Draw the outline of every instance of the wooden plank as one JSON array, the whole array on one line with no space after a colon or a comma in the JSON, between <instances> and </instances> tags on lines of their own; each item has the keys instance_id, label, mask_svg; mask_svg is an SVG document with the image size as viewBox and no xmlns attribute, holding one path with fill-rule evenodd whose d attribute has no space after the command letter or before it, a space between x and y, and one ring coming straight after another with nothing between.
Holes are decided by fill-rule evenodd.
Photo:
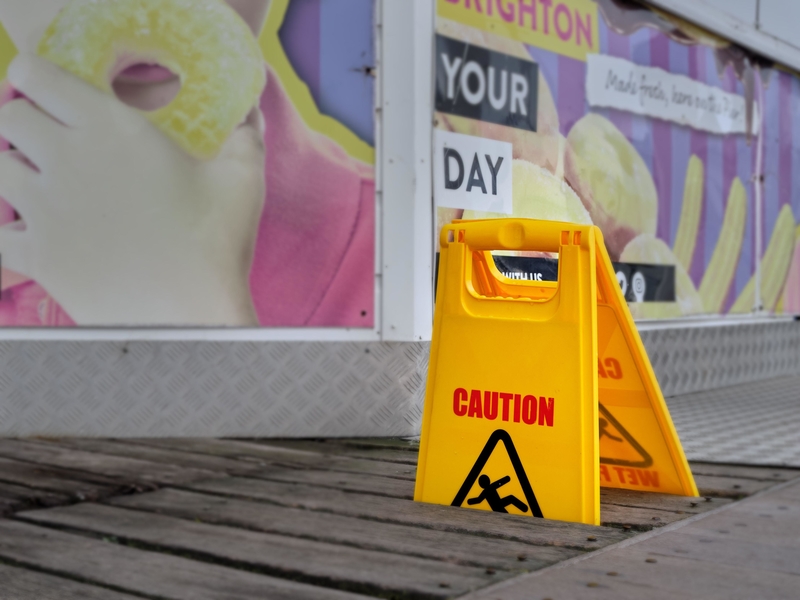
<instances>
[{"instance_id":1,"label":"wooden plank","mask_svg":"<svg viewBox=\"0 0 800 600\"><path fill-rule=\"evenodd\" d=\"M409 524L446 531L464 532L540 545L556 545L581 549L591 549L629 537L626 532L612 528L568 523L544 519L524 518L512 515L418 503L399 499L347 492L310 486L241 478L228 478L195 482L186 486L190 489L249 499L263 500L283 506L297 507L400 524ZM587 541L588 536L596 537L596 541Z\"/></svg>"},{"instance_id":2,"label":"wooden plank","mask_svg":"<svg viewBox=\"0 0 800 600\"><path fill-rule=\"evenodd\" d=\"M16 511L19 505L17 501L13 500L7 499L0 497L0 517L6 516Z\"/></svg>"},{"instance_id":3,"label":"wooden plank","mask_svg":"<svg viewBox=\"0 0 800 600\"><path fill-rule=\"evenodd\" d=\"M384 477L390 477L415 482L416 465L371 460L338 456L325 456L319 455L323 458L306 459L299 461L295 458L277 461L274 463L298 469L306 468L323 469L339 472L359 473Z\"/></svg>"},{"instance_id":4,"label":"wooden plank","mask_svg":"<svg viewBox=\"0 0 800 600\"><path fill-rule=\"evenodd\" d=\"M256 451L256 448L270 452L282 452L281 459L275 459L275 463L300 468L326 469L336 471L359 473L389 477L414 481L416 473L416 460L401 462L388 462L377 460L337 454L325 454L318 452L296 450L292 448L284 448L280 446L272 446L263 444L247 444L247 451Z\"/></svg>"},{"instance_id":5,"label":"wooden plank","mask_svg":"<svg viewBox=\"0 0 800 600\"><path fill-rule=\"evenodd\" d=\"M722 504L729 503L730 499L717 498L691 497L609 488L601 488L600 492L601 502L601 507L612 505L664 510L688 515L701 513L718 507Z\"/></svg>"},{"instance_id":6,"label":"wooden plank","mask_svg":"<svg viewBox=\"0 0 800 600\"><path fill-rule=\"evenodd\" d=\"M768 492L761 496L730 504L720 511L701 518L671 531L588 557L583 561L544 573L537 577L523 576L469 595L470 600L521 600L529 597L534 586L538 597L554 597L557 593L570 598L652 598L668 592L672 597L713 599L796 598L800 564L800 483L787 488ZM785 492L798 491L797 501ZM634 586L639 588L638 596L632 592Z\"/></svg>"},{"instance_id":7,"label":"wooden plank","mask_svg":"<svg viewBox=\"0 0 800 600\"><path fill-rule=\"evenodd\" d=\"M739 499L753 494L773 486L776 482L772 481L755 480L747 478L715 476L697 475L695 479L697 485L701 496L721 497Z\"/></svg>"},{"instance_id":8,"label":"wooden plank","mask_svg":"<svg viewBox=\"0 0 800 600\"><path fill-rule=\"evenodd\" d=\"M278 466L271 466L248 474L249 476L268 480L328 487L348 491L365 492L413 500L414 484L412 480L401 480L364 474L343 473L312 469L300 471L295 468L282 468ZM667 510L682 514L697 514L718 506L721 499L709 502L702 498L687 497L656 493L621 490L610 488L601 488L601 505L612 504L648 509ZM741 483L738 479L733 483L723 479L721 485ZM745 488L730 488L738 491ZM759 485L751 482L747 486Z\"/></svg>"},{"instance_id":9,"label":"wooden plank","mask_svg":"<svg viewBox=\"0 0 800 600\"><path fill-rule=\"evenodd\" d=\"M796 598L798 576L750 567L745 560L741 564L727 565L716 562L706 553L706 544L702 544L691 554L670 556L659 550L665 544L675 543L671 538L676 536L671 534L668 538L655 538L644 543L615 551L592 560L594 568L603 572L614 571L619 573L619 577L634 583L644 584L672 592L676 598L703 598L725 600L736 598Z\"/></svg>"},{"instance_id":10,"label":"wooden plank","mask_svg":"<svg viewBox=\"0 0 800 600\"><path fill-rule=\"evenodd\" d=\"M170 489L116 498L110 504L215 524L220 524L347 545L368 550L390 552L466 565L515 571L536 569L580 554L579 550L550 546L534 546L515 541L394 524L339 515Z\"/></svg>"},{"instance_id":11,"label":"wooden plank","mask_svg":"<svg viewBox=\"0 0 800 600\"><path fill-rule=\"evenodd\" d=\"M234 474L247 474L266 465L263 461L244 461L215 456L178 451L132 443L121 440L64 438L55 440L41 440L62 447L115 456L121 456L183 467L208 471L218 471Z\"/></svg>"},{"instance_id":12,"label":"wooden plank","mask_svg":"<svg viewBox=\"0 0 800 600\"><path fill-rule=\"evenodd\" d=\"M171 449L172 450L217 456L289 466L296 468L315 468L359 473L363 473L414 480L417 465L411 465L329 455L306 451L235 440L191 439L169 439L155 438L126 440L133 443Z\"/></svg>"},{"instance_id":13,"label":"wooden plank","mask_svg":"<svg viewBox=\"0 0 800 600\"><path fill-rule=\"evenodd\" d=\"M734 477L778 482L791 480L800 477L800 470L795 469L759 467L746 465L736 465L693 462L690 465L692 473L696 476L702 475L715 476Z\"/></svg>"},{"instance_id":14,"label":"wooden plank","mask_svg":"<svg viewBox=\"0 0 800 600\"><path fill-rule=\"evenodd\" d=\"M791 487L778 491L772 496L777 501L782 501L787 500L790 502L800 503L800 486L796 485Z\"/></svg>"},{"instance_id":15,"label":"wooden plank","mask_svg":"<svg viewBox=\"0 0 800 600\"><path fill-rule=\"evenodd\" d=\"M274 466L261 469L248 476L261 479L291 483L298 483L348 491L370 493L377 495L413 500L414 491L414 481L357 473L350 473L335 471L288 468Z\"/></svg>"},{"instance_id":16,"label":"wooden plank","mask_svg":"<svg viewBox=\"0 0 800 600\"><path fill-rule=\"evenodd\" d=\"M173 552L188 553L193 557L213 562L223 561L227 564L346 590L357 590L376 595L423 595L429 597L447 597L483 587L499 578L501 573L488 574L485 568L468 567L391 553L370 551L334 544L208 524L121 508L94 504L81 504L75 506L23 513L18 517L40 524L48 524L113 536L117 539L145 544L154 549L167 549Z\"/></svg>"},{"instance_id":17,"label":"wooden plank","mask_svg":"<svg viewBox=\"0 0 800 600\"><path fill-rule=\"evenodd\" d=\"M329 438L322 441L332 442L337 444L350 446L363 449L393 449L416 452L419 452L419 439L408 439L393 437L389 438Z\"/></svg>"},{"instance_id":18,"label":"wooden plank","mask_svg":"<svg viewBox=\"0 0 800 600\"><path fill-rule=\"evenodd\" d=\"M536 589L536 598L568 598L578 600L602 600L621 599L625 600L683 598L710 600L750 600L754 598L793 598L797 596L797 575L755 568L745 562L740 565L721 564L702 555L707 543L694 548L700 553L668 555L660 550L663 544L675 543L669 539L674 534L667 534L658 538L592 557L583 562L560 569L555 569L534 579L526 580L525 576L509 581L507 587L491 587L468 596L469 600L527 600L531 598L531 590Z\"/></svg>"},{"instance_id":19,"label":"wooden plank","mask_svg":"<svg viewBox=\"0 0 800 600\"><path fill-rule=\"evenodd\" d=\"M78 578L88 583L110 586L123 591L153 596L167 600L226 600L230 599L277 600L354 600L363 596L235 569L215 564L205 563L167 554L140 550L84 536L71 534L16 521L0 520L0 556L21 565Z\"/></svg>"},{"instance_id":20,"label":"wooden plank","mask_svg":"<svg viewBox=\"0 0 800 600\"><path fill-rule=\"evenodd\" d=\"M713 536L722 533L727 538L766 542L778 546L797 547L800 542L800 501L784 495L788 490L782 490L778 492L770 492L765 496L734 503L729 509L720 514L713 515L692 525L692 530ZM800 492L800 486L794 486L795 491Z\"/></svg>"},{"instance_id":21,"label":"wooden plank","mask_svg":"<svg viewBox=\"0 0 800 600\"><path fill-rule=\"evenodd\" d=\"M664 590L640 581L634 583L619 575L618 571L595 568L582 568L576 567L554 570L530 580L525 580L523 576L462 597L463 600L551 600L555 599L582 600L677 600L702 600L696 596L676 596L673 592Z\"/></svg>"},{"instance_id":22,"label":"wooden plank","mask_svg":"<svg viewBox=\"0 0 800 600\"><path fill-rule=\"evenodd\" d=\"M116 592L109 589L83 584L63 578L0 563L0 597L4 600L135 600L137 597Z\"/></svg>"},{"instance_id":23,"label":"wooden plank","mask_svg":"<svg viewBox=\"0 0 800 600\"><path fill-rule=\"evenodd\" d=\"M278 447L330 455L356 457L370 460L392 462L403 464L417 465L417 452L389 448L375 449L366 449L355 447L345 444L338 444L335 440L327 441L301 440L281 440L256 440L257 444L273 448Z\"/></svg>"},{"instance_id":24,"label":"wooden plank","mask_svg":"<svg viewBox=\"0 0 800 600\"><path fill-rule=\"evenodd\" d=\"M283 458L289 456L318 456L319 452L312 452L280 447L271 447L251 441L207 438L128 438L126 442L181 451L240 459L270 462L276 458Z\"/></svg>"},{"instance_id":25,"label":"wooden plank","mask_svg":"<svg viewBox=\"0 0 800 600\"><path fill-rule=\"evenodd\" d=\"M797 576L781 573L772 573L745 567L733 567L685 557L671 557L648 553L645 549L634 546L596 557L563 569L557 569L526 582L523 575L517 582L509 582L509 587L489 589L468 596L469 600L530 600L532 588L536 590L536 598L568 598L572 600L634 600L649 599L666 600L678 598L712 600L788 599L797 596Z\"/></svg>"},{"instance_id":26,"label":"wooden plank","mask_svg":"<svg viewBox=\"0 0 800 600\"><path fill-rule=\"evenodd\" d=\"M16 511L40 507L51 507L65 504L70 501L68 496L41 490L37 490L11 484L0 483L0 515L6 515Z\"/></svg>"},{"instance_id":27,"label":"wooden plank","mask_svg":"<svg viewBox=\"0 0 800 600\"><path fill-rule=\"evenodd\" d=\"M689 514L681 514L670 511L648 508L621 506L610 504L601 504L601 521L604 526L627 527L637 531L646 531L688 518Z\"/></svg>"},{"instance_id":28,"label":"wooden plank","mask_svg":"<svg viewBox=\"0 0 800 600\"><path fill-rule=\"evenodd\" d=\"M762 539L752 531L736 527L729 514L721 527L715 528L704 527L679 529L666 538L650 540L648 544L648 552L665 556L676 556L737 567L742 567L800 575L800 544L794 543L775 544L774 538Z\"/></svg>"},{"instance_id":29,"label":"wooden plank","mask_svg":"<svg viewBox=\"0 0 800 600\"><path fill-rule=\"evenodd\" d=\"M112 479L99 475L44 466L4 458L0 458L0 481L7 483L19 485L34 489L66 494L79 500L94 499L107 495L119 484Z\"/></svg>"},{"instance_id":30,"label":"wooden plank","mask_svg":"<svg viewBox=\"0 0 800 600\"><path fill-rule=\"evenodd\" d=\"M180 483L219 475L211 471L187 468L119 456L112 456L64 448L51 444L26 440L0 439L0 456L22 461L62 468L84 471L131 482L146 489L156 487L160 484Z\"/></svg>"},{"instance_id":31,"label":"wooden plank","mask_svg":"<svg viewBox=\"0 0 800 600\"><path fill-rule=\"evenodd\" d=\"M795 501L800 502L800 485L793 485L777 491L774 494L770 494L772 498L781 499L789 499Z\"/></svg>"}]
</instances>

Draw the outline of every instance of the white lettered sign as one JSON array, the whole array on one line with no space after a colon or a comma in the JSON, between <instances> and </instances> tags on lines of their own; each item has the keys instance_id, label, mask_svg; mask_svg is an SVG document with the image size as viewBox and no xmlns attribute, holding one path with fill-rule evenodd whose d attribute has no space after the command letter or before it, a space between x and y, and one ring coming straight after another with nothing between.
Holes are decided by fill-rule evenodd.
<instances>
[{"instance_id":1,"label":"white lettered sign","mask_svg":"<svg viewBox=\"0 0 800 600\"><path fill-rule=\"evenodd\" d=\"M718 134L746 133L745 100L743 96L726 92L719 88L702 83L685 76L673 74L656 67L642 66L621 58L597 54L587 55L587 72L586 91L588 103L594 107L608 107L675 122L697 129ZM753 134L757 133L758 118L753 117Z\"/></svg>"},{"instance_id":2,"label":"white lettered sign","mask_svg":"<svg viewBox=\"0 0 800 600\"><path fill-rule=\"evenodd\" d=\"M512 144L483 138L439 130L435 130L434 149L434 197L437 206L508 214L512 214Z\"/></svg>"}]
</instances>

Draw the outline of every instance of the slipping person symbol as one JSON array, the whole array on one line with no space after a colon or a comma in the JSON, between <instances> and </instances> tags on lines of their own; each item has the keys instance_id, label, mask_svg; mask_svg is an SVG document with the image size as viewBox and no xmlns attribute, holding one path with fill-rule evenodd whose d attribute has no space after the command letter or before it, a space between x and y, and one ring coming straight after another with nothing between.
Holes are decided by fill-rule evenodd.
<instances>
[{"instance_id":1,"label":"slipping person symbol","mask_svg":"<svg viewBox=\"0 0 800 600\"><path fill-rule=\"evenodd\" d=\"M510 475L503 477L495 482L491 482L490 478L484 474L479 477L478 482L483 491L478 497L467 499L469 505L477 505L485 500L494 512L507 513L506 507L510 505L515 507L519 510L524 513L528 512L528 506L513 495L511 495L501 498L497 490L511 481Z\"/></svg>"},{"instance_id":2,"label":"slipping person symbol","mask_svg":"<svg viewBox=\"0 0 800 600\"><path fill-rule=\"evenodd\" d=\"M604 435L615 441L619 442L623 442L623 439L619 437L613 435L606 430L609 424L607 420L603 418L599 418L599 438L602 438Z\"/></svg>"}]
</instances>

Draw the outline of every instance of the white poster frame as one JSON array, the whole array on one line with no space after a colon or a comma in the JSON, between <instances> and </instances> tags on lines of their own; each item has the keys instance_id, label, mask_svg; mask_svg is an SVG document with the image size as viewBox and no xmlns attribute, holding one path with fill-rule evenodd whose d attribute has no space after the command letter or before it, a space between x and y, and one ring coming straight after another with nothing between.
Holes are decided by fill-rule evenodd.
<instances>
[{"instance_id":1,"label":"white poster frame","mask_svg":"<svg viewBox=\"0 0 800 600\"><path fill-rule=\"evenodd\" d=\"M0 327L0 341L33 340L107 341L112 340L180 341L239 341L246 342L301 341L339 342L430 341L433 310L433 219L431 153L433 101L433 37L436 0L375 0L375 121L376 125L375 156L376 196L374 326L369 328L305 327L211 328L174 327Z\"/></svg>"}]
</instances>

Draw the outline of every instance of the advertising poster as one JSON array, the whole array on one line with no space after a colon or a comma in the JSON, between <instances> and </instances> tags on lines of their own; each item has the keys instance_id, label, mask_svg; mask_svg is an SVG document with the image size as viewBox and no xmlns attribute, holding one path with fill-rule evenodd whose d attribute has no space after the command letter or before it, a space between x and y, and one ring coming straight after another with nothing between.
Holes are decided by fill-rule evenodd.
<instances>
[{"instance_id":1,"label":"advertising poster","mask_svg":"<svg viewBox=\"0 0 800 600\"><path fill-rule=\"evenodd\" d=\"M58 326L373 327L375 273L374 122L374 0L48 0L1 0L0 5L0 142L0 326Z\"/></svg>"},{"instance_id":2,"label":"advertising poster","mask_svg":"<svg viewBox=\"0 0 800 600\"><path fill-rule=\"evenodd\" d=\"M437 0L435 155L440 164L435 191L438 227L456 218L495 218L513 216L599 225L633 315L638 318L667 318L762 311L800 313L800 106L800 78L678 18L627 0ZM511 278L548 280L557 277L557 257L540 253L505 253L494 257L499 270ZM757 246L755 209L761 205L761 251ZM760 261L760 289L756 290L756 261Z\"/></svg>"}]
</instances>

